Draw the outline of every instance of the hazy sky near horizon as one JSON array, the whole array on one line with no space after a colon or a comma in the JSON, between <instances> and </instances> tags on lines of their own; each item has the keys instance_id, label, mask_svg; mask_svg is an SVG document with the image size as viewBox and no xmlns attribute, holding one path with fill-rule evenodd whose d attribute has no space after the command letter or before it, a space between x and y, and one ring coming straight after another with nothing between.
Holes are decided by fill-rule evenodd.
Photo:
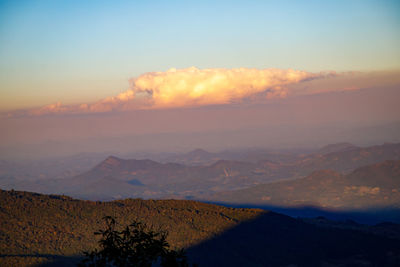
<instances>
[{"instance_id":1,"label":"hazy sky near horizon","mask_svg":"<svg viewBox=\"0 0 400 267\"><path fill-rule=\"evenodd\" d=\"M14 1L0 0L0 158L51 156L88 152L151 150L165 151L188 150L196 148L217 149L254 146L269 147L317 146L336 142L349 141L358 145L400 141L400 2L395 0L299 1L79 1L24 0Z\"/></svg>"},{"instance_id":2,"label":"hazy sky near horizon","mask_svg":"<svg viewBox=\"0 0 400 267\"><path fill-rule=\"evenodd\" d=\"M69 105L95 102L125 92L130 87L129 80L151 72L165 72L171 68L187 69L193 66L199 69L235 69L242 68L263 70L271 68L300 70L312 75L325 71L343 72L348 71L395 71L400 69L400 1L379 1L364 0L344 1L74 1L24 1L10 1L0 0L0 111L42 106L59 102Z\"/></svg>"}]
</instances>

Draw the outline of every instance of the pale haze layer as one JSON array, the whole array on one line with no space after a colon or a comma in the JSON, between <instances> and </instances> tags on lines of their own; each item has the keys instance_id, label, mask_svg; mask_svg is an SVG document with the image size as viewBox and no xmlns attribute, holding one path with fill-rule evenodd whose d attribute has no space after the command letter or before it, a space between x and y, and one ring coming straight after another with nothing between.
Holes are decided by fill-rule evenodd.
<instances>
[{"instance_id":1,"label":"pale haze layer","mask_svg":"<svg viewBox=\"0 0 400 267\"><path fill-rule=\"evenodd\" d=\"M211 150L242 147L269 147L280 148L317 146L338 142L350 142L360 145L399 141L400 57L400 1L383 0L343 1L98 1L7 1L0 1L0 155L2 159L46 157L92 152L128 153L141 150L164 151L185 151L199 147Z\"/></svg>"},{"instance_id":2,"label":"pale haze layer","mask_svg":"<svg viewBox=\"0 0 400 267\"><path fill-rule=\"evenodd\" d=\"M280 93L279 97L271 97L271 88L261 92L251 87L241 98L233 94L235 101L199 104L196 98L181 102L181 98L173 98L168 106L158 106L157 101L152 101L146 109L120 109L97 112L67 112L69 108L76 108L82 105L63 107L67 110L41 114L20 113L15 116L0 118L4 130L0 134L2 158L24 158L46 157L77 154L83 152L106 152L112 154L131 153L141 151L186 151L200 147L213 151L231 148L257 147L278 149L297 147L301 148L316 147L331 143L346 141L359 145L371 145L386 142L400 142L400 107L398 103L400 96L398 73L346 73L348 74L325 75L316 79L314 75L305 75L306 80L291 83L276 90ZM115 102L113 107L125 106L136 98L128 98L121 102ZM226 97L226 90L221 93ZM102 101L109 101L109 97ZM286 92L282 97L281 92Z\"/></svg>"}]
</instances>

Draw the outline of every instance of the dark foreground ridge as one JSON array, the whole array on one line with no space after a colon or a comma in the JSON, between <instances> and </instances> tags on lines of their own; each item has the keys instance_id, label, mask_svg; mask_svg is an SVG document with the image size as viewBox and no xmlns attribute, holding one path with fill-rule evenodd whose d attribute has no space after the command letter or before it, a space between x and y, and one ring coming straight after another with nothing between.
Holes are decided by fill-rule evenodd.
<instances>
[{"instance_id":1,"label":"dark foreground ridge","mask_svg":"<svg viewBox=\"0 0 400 267\"><path fill-rule=\"evenodd\" d=\"M242 223L226 232L189 249L189 254L193 260L203 266L335 266L395 266L400 264L399 249L399 240L388 239L353 230L330 227L323 228L295 219L272 212L263 214L254 219Z\"/></svg>"},{"instance_id":2,"label":"dark foreground ridge","mask_svg":"<svg viewBox=\"0 0 400 267\"><path fill-rule=\"evenodd\" d=\"M97 202L76 200L69 197L53 195L44 195L33 193L1 190L0 198L0 266L23 266L37 264L44 266L69 266L75 264L82 256L82 251L94 249L98 241L93 233L104 226L103 217L109 215L114 216L121 225L126 225L135 220L139 220L156 230L161 229L169 232L168 243L174 248L186 248L189 260L202 266L286 266L292 264L299 266L400 266L400 241L397 234L399 227L395 224L380 224L381 231L370 231L368 226L338 227L331 223L317 223L257 209L232 208L184 200L151 200L131 199L109 202Z\"/></svg>"}]
</instances>

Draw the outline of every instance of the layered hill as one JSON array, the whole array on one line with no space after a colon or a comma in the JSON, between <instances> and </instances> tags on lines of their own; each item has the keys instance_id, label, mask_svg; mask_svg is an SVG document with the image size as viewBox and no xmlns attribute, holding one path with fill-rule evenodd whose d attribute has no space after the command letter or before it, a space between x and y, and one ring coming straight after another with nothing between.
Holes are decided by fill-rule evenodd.
<instances>
[{"instance_id":1,"label":"layered hill","mask_svg":"<svg viewBox=\"0 0 400 267\"><path fill-rule=\"evenodd\" d=\"M400 240L394 234L390 239L383 224L380 229L366 226L343 229L336 227L320 227L314 223L310 223L272 212L255 209L236 209L184 200L152 200L130 199L108 202L97 202L76 200L69 197L13 191L0 191L0 266L23 266L40 263L50 266L69 266L79 261L83 250L90 250L95 246L97 240L93 232L104 227L103 216L110 215L115 217L121 227L135 220L139 220L156 230L165 230L169 231L168 242L175 248L187 248L189 260L203 266L287 266L291 264L298 266L397 266L400 261ZM391 233L399 228L390 224Z\"/></svg>"},{"instance_id":2,"label":"layered hill","mask_svg":"<svg viewBox=\"0 0 400 267\"><path fill-rule=\"evenodd\" d=\"M261 160L268 160L276 162L284 163L291 162L295 161L301 153L294 151L273 151L266 149L258 149L252 148L254 149L229 150L218 152L209 152L202 149L196 149L187 153L179 154L181 153L174 154L170 154L162 156L155 157L154 160L165 163L177 163L191 166L195 166L210 165L215 163L220 160L241 161L256 163Z\"/></svg>"},{"instance_id":3,"label":"layered hill","mask_svg":"<svg viewBox=\"0 0 400 267\"><path fill-rule=\"evenodd\" d=\"M211 165L203 166L187 166L175 163L161 163L150 160L139 160L129 159L127 160L111 156L102 162L89 171L77 176L67 179L41 181L32 185L23 187L24 190L32 189L35 191L47 193L59 193L84 199L99 200L108 200L125 198L129 197L158 198L172 197L179 198L200 194L204 192L211 192L223 190L232 190L251 186L262 180L267 181L274 180L256 173L258 165L253 163L245 162L221 160Z\"/></svg>"},{"instance_id":4,"label":"layered hill","mask_svg":"<svg viewBox=\"0 0 400 267\"><path fill-rule=\"evenodd\" d=\"M234 203L249 203L265 205L288 206L302 206L309 205L322 207L341 208L372 208L387 207L400 208L400 161L396 161L386 161L379 163L361 167L348 174L342 174L332 170L325 170L317 171L304 178L294 180L278 182L260 185L254 187L241 190L217 193L207 199L215 201Z\"/></svg>"},{"instance_id":5,"label":"layered hill","mask_svg":"<svg viewBox=\"0 0 400 267\"><path fill-rule=\"evenodd\" d=\"M111 156L88 172L67 180L65 179L52 191L47 192L62 193L76 197L95 200L100 199L109 200L130 197L155 198L164 198L168 197L179 198L199 198L210 193L248 188L260 184L268 183L284 179L293 179L303 177L317 170L326 169L331 169L340 173L349 171L364 165L378 162L387 159L400 159L400 144L388 144L365 148L360 148L346 144L340 144L322 150L336 151L325 154L315 154L303 156L293 162L276 162L266 159L255 162L228 160L220 160L210 165L198 166L191 166L175 163L160 163L149 160L126 160ZM204 151L194 153L204 155Z\"/></svg>"},{"instance_id":6,"label":"layered hill","mask_svg":"<svg viewBox=\"0 0 400 267\"><path fill-rule=\"evenodd\" d=\"M76 176L60 179L19 180L9 176L0 177L0 188L24 190L44 193L63 194L83 199L98 200L106 200L121 199L130 197L153 198L174 198L181 199L202 198L216 192L239 190L277 181L301 178L319 170L330 169L341 174L346 174L361 166L372 164L386 160L400 160L400 144L387 144L363 148L344 143L326 146L314 154L294 154L290 156L263 151L254 151L230 154L219 153L211 153L201 150L196 150L188 154L188 166L180 163L163 163L147 159L122 159L114 156L110 156L91 169ZM200 162L216 161L207 165L196 165ZM175 155L176 162L184 159ZM224 155L229 159L218 159ZM243 160L232 160L236 157Z\"/></svg>"},{"instance_id":7,"label":"layered hill","mask_svg":"<svg viewBox=\"0 0 400 267\"><path fill-rule=\"evenodd\" d=\"M387 160L400 160L400 144L385 143L385 144L376 146L366 147L345 146L345 148L338 151L325 154L317 153L303 158L297 161L295 164L299 170L308 174L315 170L330 169L340 172L349 172L359 167L380 162Z\"/></svg>"}]
</instances>

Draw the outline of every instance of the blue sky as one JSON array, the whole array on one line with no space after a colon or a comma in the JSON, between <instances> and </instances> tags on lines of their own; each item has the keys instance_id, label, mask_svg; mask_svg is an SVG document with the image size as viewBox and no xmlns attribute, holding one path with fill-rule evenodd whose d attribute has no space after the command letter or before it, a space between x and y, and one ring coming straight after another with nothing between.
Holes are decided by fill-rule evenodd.
<instances>
[{"instance_id":1,"label":"blue sky","mask_svg":"<svg viewBox=\"0 0 400 267\"><path fill-rule=\"evenodd\" d=\"M344 71L353 70L367 71L400 69L400 1L176 1L22 1L0 1L0 110L36 106L61 101L65 103L78 103L84 101L93 101L127 90L129 78L151 71L164 71L172 67L185 68L192 66L199 68L291 68L315 72L326 70Z\"/></svg>"}]
</instances>

